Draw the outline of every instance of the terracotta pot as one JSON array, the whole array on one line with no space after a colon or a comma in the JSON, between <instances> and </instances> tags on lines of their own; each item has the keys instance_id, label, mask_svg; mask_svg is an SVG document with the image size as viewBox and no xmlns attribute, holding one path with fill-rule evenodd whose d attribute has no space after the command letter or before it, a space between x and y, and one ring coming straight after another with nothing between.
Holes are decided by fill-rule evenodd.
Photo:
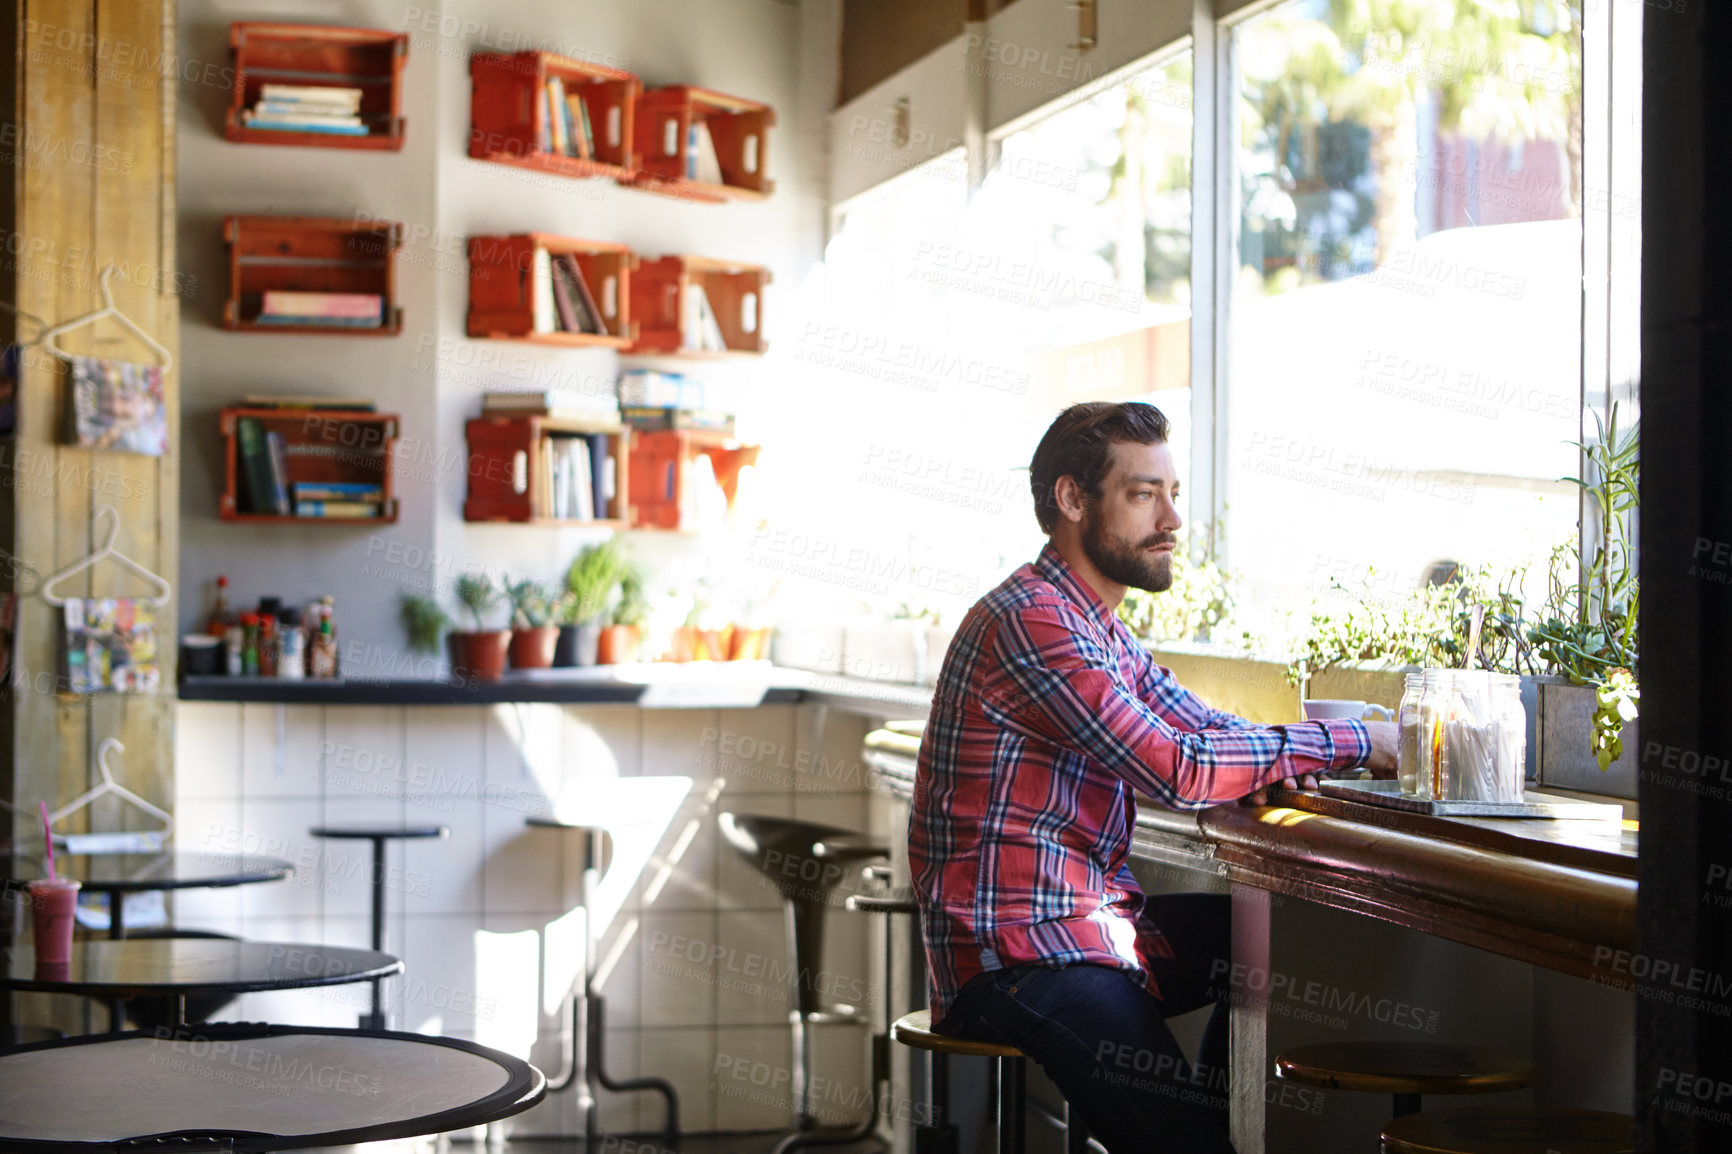
<instances>
[{"instance_id":1,"label":"terracotta pot","mask_svg":"<svg viewBox=\"0 0 1732 1154\"><path fill-rule=\"evenodd\" d=\"M503 674L512 635L507 629L498 631L468 632L454 631L448 635L451 663L454 675L459 678L487 681L496 680Z\"/></svg>"},{"instance_id":2,"label":"terracotta pot","mask_svg":"<svg viewBox=\"0 0 1732 1154\"><path fill-rule=\"evenodd\" d=\"M729 654L729 660L758 660L768 657L769 640L771 631L769 627L734 627Z\"/></svg>"},{"instance_id":3,"label":"terracotta pot","mask_svg":"<svg viewBox=\"0 0 1732 1154\"><path fill-rule=\"evenodd\" d=\"M510 665L516 669L548 668L552 663L559 636L559 627L554 624L540 627L512 631L509 647Z\"/></svg>"},{"instance_id":4,"label":"terracotta pot","mask_svg":"<svg viewBox=\"0 0 1732 1154\"><path fill-rule=\"evenodd\" d=\"M731 624L720 629L694 629L692 635L692 660L724 661L728 659L735 629Z\"/></svg>"},{"instance_id":5,"label":"terracotta pot","mask_svg":"<svg viewBox=\"0 0 1732 1154\"><path fill-rule=\"evenodd\" d=\"M612 664L629 662L637 660L641 639L639 627L630 625L611 625L603 628L600 634L596 664Z\"/></svg>"}]
</instances>

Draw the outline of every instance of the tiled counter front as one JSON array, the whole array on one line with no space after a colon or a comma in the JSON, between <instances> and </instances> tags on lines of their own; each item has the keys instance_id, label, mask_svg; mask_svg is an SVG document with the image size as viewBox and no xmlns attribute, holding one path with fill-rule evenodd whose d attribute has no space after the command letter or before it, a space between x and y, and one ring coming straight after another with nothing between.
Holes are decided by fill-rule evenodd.
<instances>
[{"instance_id":1,"label":"tiled counter front","mask_svg":"<svg viewBox=\"0 0 1732 1154\"><path fill-rule=\"evenodd\" d=\"M261 939L362 946L368 942L371 863L367 843L313 839L307 831L318 823L437 823L450 827L450 838L391 844L387 852L386 949L405 958L406 974L387 983L393 1027L469 1038L530 1057L552 1077L565 1070L566 997L581 970L580 839L524 823L533 814L604 806L617 812L616 855L598 898L600 988L606 999L609 1074L666 1076L679 1090L684 1131L770 1129L791 1124L788 960L783 923L775 890L720 840L715 817L726 810L783 815L884 834L886 802L860 758L867 720L824 704L771 705L742 710L648 710L629 705L516 704L479 707L304 706L187 702L178 711L175 839L184 848L225 848L282 856L297 866L290 882L189 893L175 899L176 923ZM838 1000L876 1005L882 987L880 929L839 906L827 918L826 974ZM218 1018L351 1026L368 997L367 986L244 996ZM854 1027L820 1027L815 1069L826 1081L819 1111L831 1121L851 1120L868 1097L863 1032ZM660 1127L659 1095L603 1095L602 1125L615 1133ZM574 1092L564 1092L512 1123L517 1133L582 1133Z\"/></svg>"}]
</instances>

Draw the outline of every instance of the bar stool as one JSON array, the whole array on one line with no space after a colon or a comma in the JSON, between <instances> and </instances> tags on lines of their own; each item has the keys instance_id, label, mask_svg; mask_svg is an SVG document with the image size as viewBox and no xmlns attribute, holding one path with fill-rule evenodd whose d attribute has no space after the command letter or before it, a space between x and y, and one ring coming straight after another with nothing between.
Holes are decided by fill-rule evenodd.
<instances>
[{"instance_id":1,"label":"bar stool","mask_svg":"<svg viewBox=\"0 0 1732 1154\"><path fill-rule=\"evenodd\" d=\"M998 1130L997 1151L1001 1154L1023 1154L1025 1146L1024 1112L1026 1105L1026 1056L1014 1047L936 1033L931 1029L930 1010L920 1010L904 1016L892 1025L891 1036L897 1042L938 1055L980 1056L994 1059L997 1069L998 1093ZM1088 1149L1086 1130L1077 1119L1066 1126L1066 1154L1084 1154Z\"/></svg>"},{"instance_id":2,"label":"bar stool","mask_svg":"<svg viewBox=\"0 0 1732 1154\"><path fill-rule=\"evenodd\" d=\"M385 855L384 844L387 840L398 840L449 837L449 828L441 825L398 826L316 826L309 830L310 835L322 839L368 840L372 843L371 906L371 949L383 952L384 928ZM367 1029L386 1029L387 1017L382 1005L381 980L372 981L372 1003L370 1012L360 1016L359 1025Z\"/></svg>"},{"instance_id":3,"label":"bar stool","mask_svg":"<svg viewBox=\"0 0 1732 1154\"><path fill-rule=\"evenodd\" d=\"M798 1128L774 1148L780 1154L802 1146L839 1144L859 1140L850 1136L855 1128L818 1129L816 1119L808 1111L811 1057L807 1034L811 1026L825 1024L869 1024L868 1016L851 1006L826 1007L820 1003L818 980L822 972L823 918L832 896L850 875L849 865L889 855L888 845L850 830L775 816L721 813L717 825L730 845L777 888L782 900L795 983L795 1005L789 1014L793 1037L794 1094Z\"/></svg>"},{"instance_id":4,"label":"bar stool","mask_svg":"<svg viewBox=\"0 0 1732 1154\"><path fill-rule=\"evenodd\" d=\"M889 1041L895 1015L891 995L895 968L894 949L889 922L897 915L918 915L918 906L910 889L890 891L891 870L881 866L865 866L861 872L863 886L872 886L887 891L876 895L863 893L851 895L845 899L844 906L848 911L885 915L885 977L883 989L883 1030L872 1034L870 1078L873 1096L866 1117L855 1127L838 1137L839 1141L860 1141L872 1135L879 1117L880 1087L888 1089L890 1081Z\"/></svg>"},{"instance_id":5,"label":"bar stool","mask_svg":"<svg viewBox=\"0 0 1732 1154\"><path fill-rule=\"evenodd\" d=\"M1567 1108L1475 1107L1422 1112L1393 1120L1382 1129L1382 1154L1633 1154L1635 1148L1635 1119L1629 1115L1594 1110Z\"/></svg>"},{"instance_id":6,"label":"bar stool","mask_svg":"<svg viewBox=\"0 0 1732 1154\"><path fill-rule=\"evenodd\" d=\"M1419 1112L1423 1094L1474 1094L1507 1092L1530 1087L1536 1074L1533 1062L1493 1050L1458 1045L1434 1043L1362 1041L1308 1045L1292 1048L1276 1056L1276 1078L1327 1089L1393 1094L1395 1119Z\"/></svg>"}]
</instances>

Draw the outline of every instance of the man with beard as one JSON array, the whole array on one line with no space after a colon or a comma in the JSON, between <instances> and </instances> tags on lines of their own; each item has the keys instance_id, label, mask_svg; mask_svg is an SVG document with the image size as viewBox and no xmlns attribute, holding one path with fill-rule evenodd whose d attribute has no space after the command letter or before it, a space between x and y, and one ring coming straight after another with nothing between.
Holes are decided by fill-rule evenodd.
<instances>
[{"instance_id":1,"label":"man with beard","mask_svg":"<svg viewBox=\"0 0 1732 1154\"><path fill-rule=\"evenodd\" d=\"M1219 977L1230 957L1228 899L1207 893L1145 897L1127 866L1136 790L1173 809L1196 809L1245 798L1260 804L1268 783L1315 788L1317 773L1364 765L1383 775L1395 768L1396 725L1347 720L1264 727L1207 706L1152 660L1114 613L1129 586L1160 593L1171 586L1179 491L1164 414L1144 403L1092 403L1067 408L1046 432L1030 464L1036 515L1049 543L971 609L947 653L920 747L908 848L933 984L931 1011L937 1031L1014 1046L1039 1063L1092 1133L1113 1152L1230 1153L1225 1115L1227 1001ZM1212 1003L1215 1007L1193 1068L1164 1019Z\"/></svg>"}]
</instances>

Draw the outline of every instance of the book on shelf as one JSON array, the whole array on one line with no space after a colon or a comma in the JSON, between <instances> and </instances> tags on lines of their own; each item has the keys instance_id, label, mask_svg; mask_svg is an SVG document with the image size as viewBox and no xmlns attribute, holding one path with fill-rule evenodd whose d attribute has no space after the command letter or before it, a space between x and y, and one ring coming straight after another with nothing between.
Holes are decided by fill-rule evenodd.
<instances>
[{"instance_id":1,"label":"book on shelf","mask_svg":"<svg viewBox=\"0 0 1732 1154\"><path fill-rule=\"evenodd\" d=\"M236 421L235 451L238 458L236 462L237 470L244 479L248 512L257 513L276 512L276 506L271 493L271 473L263 426L257 418L243 417Z\"/></svg>"},{"instance_id":2,"label":"book on shelf","mask_svg":"<svg viewBox=\"0 0 1732 1154\"><path fill-rule=\"evenodd\" d=\"M378 294L265 290L261 297L261 310L265 315L307 318L379 321L383 314L383 297Z\"/></svg>"},{"instance_id":3,"label":"book on shelf","mask_svg":"<svg viewBox=\"0 0 1732 1154\"><path fill-rule=\"evenodd\" d=\"M580 264L574 254L566 253L556 258L570 280L580 299L583 313L587 313L588 325L584 331L605 335L607 330L602 313L592 292L582 272Z\"/></svg>"},{"instance_id":4,"label":"book on shelf","mask_svg":"<svg viewBox=\"0 0 1732 1154\"><path fill-rule=\"evenodd\" d=\"M297 482L293 484L294 499L297 504L304 501L328 501L382 505L385 499L382 485L374 482L351 482L328 481L324 482Z\"/></svg>"},{"instance_id":5,"label":"book on shelf","mask_svg":"<svg viewBox=\"0 0 1732 1154\"><path fill-rule=\"evenodd\" d=\"M733 414L711 410L695 410L661 406L641 406L621 405L620 412L622 422L634 428L649 430L697 430L717 432L732 435L735 429L735 418Z\"/></svg>"},{"instance_id":6,"label":"book on shelf","mask_svg":"<svg viewBox=\"0 0 1732 1154\"><path fill-rule=\"evenodd\" d=\"M570 405L561 394L551 392L527 391L483 394L482 417L524 417L533 416L592 421L602 425L616 423L619 415L615 409Z\"/></svg>"},{"instance_id":7,"label":"book on shelf","mask_svg":"<svg viewBox=\"0 0 1732 1154\"><path fill-rule=\"evenodd\" d=\"M705 290L699 283L687 284L683 299L682 346L686 350L725 352L729 349Z\"/></svg>"},{"instance_id":8,"label":"book on shelf","mask_svg":"<svg viewBox=\"0 0 1732 1154\"><path fill-rule=\"evenodd\" d=\"M724 183L714 142L706 123L700 119L694 119L688 130L686 161L686 179L704 183L717 184Z\"/></svg>"},{"instance_id":9,"label":"book on shelf","mask_svg":"<svg viewBox=\"0 0 1732 1154\"><path fill-rule=\"evenodd\" d=\"M618 398L621 405L702 409L706 408L705 387L702 381L688 377L683 374L645 369L632 369L621 373L618 385Z\"/></svg>"},{"instance_id":10,"label":"book on shelf","mask_svg":"<svg viewBox=\"0 0 1732 1154\"><path fill-rule=\"evenodd\" d=\"M303 124L316 128L326 127L364 129L364 125L359 115L335 114L315 110L311 112L288 108L279 104L268 110L263 106L244 111L242 115L243 122L252 125L262 122L299 126Z\"/></svg>"},{"instance_id":11,"label":"book on shelf","mask_svg":"<svg viewBox=\"0 0 1732 1154\"><path fill-rule=\"evenodd\" d=\"M572 155L567 124L563 80L556 76L546 80L546 105L550 122L550 133L551 151L561 155Z\"/></svg>"},{"instance_id":12,"label":"book on shelf","mask_svg":"<svg viewBox=\"0 0 1732 1154\"><path fill-rule=\"evenodd\" d=\"M582 150L583 159L592 159L596 156L594 134L586 103L580 94L572 93L567 96L568 107L572 113L577 127L576 138Z\"/></svg>"},{"instance_id":13,"label":"book on shelf","mask_svg":"<svg viewBox=\"0 0 1732 1154\"><path fill-rule=\"evenodd\" d=\"M347 106L317 101L289 100L259 100L250 110L257 115L315 119L327 121L361 123L359 115Z\"/></svg>"},{"instance_id":14,"label":"book on shelf","mask_svg":"<svg viewBox=\"0 0 1732 1154\"><path fill-rule=\"evenodd\" d=\"M541 438L537 448L538 472L535 496L536 516L556 520L590 521L607 518L611 502L615 497L616 460L611 451L611 438L605 434L551 434Z\"/></svg>"},{"instance_id":15,"label":"book on shelf","mask_svg":"<svg viewBox=\"0 0 1732 1154\"><path fill-rule=\"evenodd\" d=\"M253 394L245 398L246 407L254 408L293 409L325 409L370 412L376 411L376 404L372 400L363 398Z\"/></svg>"},{"instance_id":16,"label":"book on shelf","mask_svg":"<svg viewBox=\"0 0 1732 1154\"><path fill-rule=\"evenodd\" d=\"M580 321L578 310L581 306L575 291L564 274L563 266L558 257L554 257L551 283L556 309L556 314L559 330L569 332L587 332L586 326Z\"/></svg>"},{"instance_id":17,"label":"book on shelf","mask_svg":"<svg viewBox=\"0 0 1732 1154\"><path fill-rule=\"evenodd\" d=\"M270 472L270 494L273 510L280 514L288 514L290 505L286 460L285 444L282 435L274 431L267 431L265 435L268 465Z\"/></svg>"},{"instance_id":18,"label":"book on shelf","mask_svg":"<svg viewBox=\"0 0 1732 1154\"><path fill-rule=\"evenodd\" d=\"M369 519L383 516L383 503L334 500L297 500L294 504L294 516L301 517L339 519Z\"/></svg>"},{"instance_id":19,"label":"book on shelf","mask_svg":"<svg viewBox=\"0 0 1732 1154\"><path fill-rule=\"evenodd\" d=\"M325 106L338 106L358 111L363 93L362 88L324 85L298 85L265 83L261 86L258 99L267 102L313 103Z\"/></svg>"},{"instance_id":20,"label":"book on shelf","mask_svg":"<svg viewBox=\"0 0 1732 1154\"><path fill-rule=\"evenodd\" d=\"M546 249L536 248L533 259L532 316L533 329L537 333L548 333L558 331L554 298L552 257Z\"/></svg>"},{"instance_id":21,"label":"book on shelf","mask_svg":"<svg viewBox=\"0 0 1732 1154\"><path fill-rule=\"evenodd\" d=\"M269 326L306 326L336 328L368 329L382 327L381 321L377 318L312 315L293 315L262 313L254 319L254 323Z\"/></svg>"},{"instance_id":22,"label":"book on shelf","mask_svg":"<svg viewBox=\"0 0 1732 1154\"><path fill-rule=\"evenodd\" d=\"M365 136L370 133L364 124L346 124L330 122L320 119L301 117L294 118L258 116L244 111L242 119L246 127L271 131L310 132L332 135L355 136Z\"/></svg>"}]
</instances>

